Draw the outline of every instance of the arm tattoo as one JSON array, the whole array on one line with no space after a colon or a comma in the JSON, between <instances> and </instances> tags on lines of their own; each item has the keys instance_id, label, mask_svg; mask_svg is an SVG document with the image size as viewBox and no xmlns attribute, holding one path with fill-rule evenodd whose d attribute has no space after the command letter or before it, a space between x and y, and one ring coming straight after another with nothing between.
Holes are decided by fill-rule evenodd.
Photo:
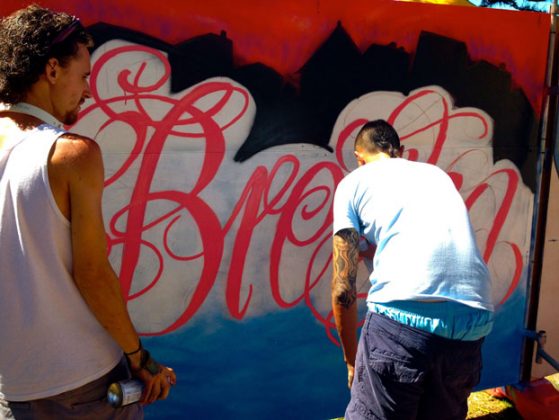
<instances>
[{"instance_id":1,"label":"arm tattoo","mask_svg":"<svg viewBox=\"0 0 559 420\"><path fill-rule=\"evenodd\" d=\"M356 286L356 282L358 258L359 249L358 247L359 235L355 229L343 229L336 233L333 240L333 274L331 288L336 303L347 309L355 302L357 297Z\"/></svg>"}]
</instances>

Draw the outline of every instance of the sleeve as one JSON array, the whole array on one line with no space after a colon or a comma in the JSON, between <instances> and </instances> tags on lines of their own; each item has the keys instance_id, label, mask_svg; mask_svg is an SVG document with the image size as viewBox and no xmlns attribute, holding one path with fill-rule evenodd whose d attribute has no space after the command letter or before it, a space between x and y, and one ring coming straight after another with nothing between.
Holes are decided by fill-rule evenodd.
<instances>
[{"instance_id":1,"label":"sleeve","mask_svg":"<svg viewBox=\"0 0 559 420\"><path fill-rule=\"evenodd\" d=\"M354 189L351 183L349 183L347 178L339 183L334 196L333 215L333 236L342 229L351 228L355 229L360 235L361 233L359 217L353 204L354 193Z\"/></svg>"}]
</instances>

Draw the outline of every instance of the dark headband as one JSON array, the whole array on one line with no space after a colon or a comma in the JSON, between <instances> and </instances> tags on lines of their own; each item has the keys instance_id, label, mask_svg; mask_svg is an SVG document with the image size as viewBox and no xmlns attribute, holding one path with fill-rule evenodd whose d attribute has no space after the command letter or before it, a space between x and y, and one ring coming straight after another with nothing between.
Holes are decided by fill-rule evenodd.
<instances>
[{"instance_id":1,"label":"dark headband","mask_svg":"<svg viewBox=\"0 0 559 420\"><path fill-rule=\"evenodd\" d=\"M63 42L72 34L77 30L82 27L82 25L79 19L75 17L74 16L72 22L55 37L51 43L50 48L54 47L54 46Z\"/></svg>"}]
</instances>

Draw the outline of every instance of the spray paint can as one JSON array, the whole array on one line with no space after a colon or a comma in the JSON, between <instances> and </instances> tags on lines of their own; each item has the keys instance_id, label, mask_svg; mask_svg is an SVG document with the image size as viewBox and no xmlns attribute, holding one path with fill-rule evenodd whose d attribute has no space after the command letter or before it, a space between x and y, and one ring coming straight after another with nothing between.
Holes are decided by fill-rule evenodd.
<instances>
[{"instance_id":1,"label":"spray paint can","mask_svg":"<svg viewBox=\"0 0 559 420\"><path fill-rule=\"evenodd\" d=\"M136 379L128 379L113 383L109 387L107 393L107 400L110 405L116 408L125 406L140 401L144 387L144 383Z\"/></svg>"}]
</instances>

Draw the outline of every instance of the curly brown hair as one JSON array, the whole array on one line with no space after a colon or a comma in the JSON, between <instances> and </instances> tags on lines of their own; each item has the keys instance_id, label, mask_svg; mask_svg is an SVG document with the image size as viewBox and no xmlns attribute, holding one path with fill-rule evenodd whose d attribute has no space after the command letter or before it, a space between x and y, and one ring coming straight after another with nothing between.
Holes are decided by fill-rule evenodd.
<instances>
[{"instance_id":1,"label":"curly brown hair","mask_svg":"<svg viewBox=\"0 0 559 420\"><path fill-rule=\"evenodd\" d=\"M31 5L26 8L19 10L0 21L0 86L0 103L13 104L22 101L30 88L39 78L43 72L49 59L56 58L62 66L66 65L69 59L77 54L79 43L91 48L93 44L90 36L76 18L66 13L52 11L36 5Z\"/></svg>"}]
</instances>

